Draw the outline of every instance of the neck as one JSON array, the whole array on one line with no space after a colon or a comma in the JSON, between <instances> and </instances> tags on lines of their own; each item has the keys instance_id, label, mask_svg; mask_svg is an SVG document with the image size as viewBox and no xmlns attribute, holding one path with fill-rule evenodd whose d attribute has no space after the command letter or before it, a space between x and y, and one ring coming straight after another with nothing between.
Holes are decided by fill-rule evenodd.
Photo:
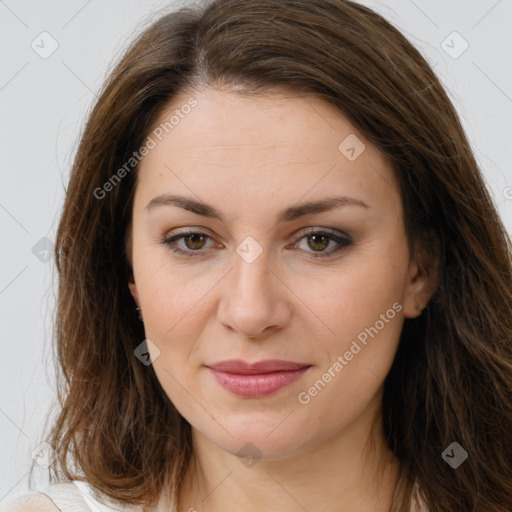
<instances>
[{"instance_id":1,"label":"neck","mask_svg":"<svg viewBox=\"0 0 512 512\"><path fill-rule=\"evenodd\" d=\"M237 456L227 452L193 429L193 455L180 490L178 511L233 512L243 510L249 512L265 510L272 512L296 512L302 510L314 510L318 512L389 512L398 472L398 461L386 446L383 437L381 412L369 406L358 420L336 436L286 459L276 460L262 459L248 467Z\"/></svg>"}]
</instances>

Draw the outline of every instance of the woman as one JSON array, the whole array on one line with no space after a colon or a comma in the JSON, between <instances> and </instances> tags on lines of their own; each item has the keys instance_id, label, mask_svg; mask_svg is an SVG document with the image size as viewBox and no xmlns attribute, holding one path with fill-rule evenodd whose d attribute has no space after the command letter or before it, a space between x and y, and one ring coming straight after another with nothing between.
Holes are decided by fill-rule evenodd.
<instances>
[{"instance_id":1,"label":"woman","mask_svg":"<svg viewBox=\"0 0 512 512\"><path fill-rule=\"evenodd\" d=\"M137 39L110 76L85 128L74 164L58 235L56 253L60 280L57 321L57 347L62 374L61 411L47 440L56 456L50 470L53 484L43 493L28 496L9 510L122 510L232 511L237 510L508 512L512 504L512 345L510 240L492 202L453 105L426 61L397 30L370 9L346 0L214 0L201 9L189 8L163 16Z\"/></svg>"}]
</instances>

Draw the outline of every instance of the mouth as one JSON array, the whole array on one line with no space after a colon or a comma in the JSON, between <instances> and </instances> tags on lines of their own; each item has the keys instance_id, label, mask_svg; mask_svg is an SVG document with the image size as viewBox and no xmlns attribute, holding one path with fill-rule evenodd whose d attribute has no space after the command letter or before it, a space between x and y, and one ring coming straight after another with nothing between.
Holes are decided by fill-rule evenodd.
<instances>
[{"instance_id":1,"label":"mouth","mask_svg":"<svg viewBox=\"0 0 512 512\"><path fill-rule=\"evenodd\" d=\"M250 363L240 360L228 360L205 366L222 387L235 395L247 398L258 398L270 395L291 384L300 378L312 365L303 363L279 360L267 360L254 363Z\"/></svg>"}]
</instances>

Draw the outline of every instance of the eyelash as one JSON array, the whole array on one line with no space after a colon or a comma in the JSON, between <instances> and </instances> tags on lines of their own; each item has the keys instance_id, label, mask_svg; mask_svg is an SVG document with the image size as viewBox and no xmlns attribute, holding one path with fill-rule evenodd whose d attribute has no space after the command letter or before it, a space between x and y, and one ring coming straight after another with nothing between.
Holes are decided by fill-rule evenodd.
<instances>
[{"instance_id":1,"label":"eyelash","mask_svg":"<svg viewBox=\"0 0 512 512\"><path fill-rule=\"evenodd\" d=\"M298 240L294 245L301 241L302 239L316 235L324 236L336 242L339 246L333 250L333 248L327 252L311 252L312 256L315 260L317 258L330 257L354 244L348 235L338 236L332 233L321 230L312 230L307 232L303 232ZM160 240L160 243L166 246L172 251L177 254L189 257L195 257L203 255L204 251L202 249L196 250L185 250L175 246L175 242L193 235L199 235L211 239L211 237L205 233L198 231L186 231L188 232L179 234Z\"/></svg>"}]
</instances>

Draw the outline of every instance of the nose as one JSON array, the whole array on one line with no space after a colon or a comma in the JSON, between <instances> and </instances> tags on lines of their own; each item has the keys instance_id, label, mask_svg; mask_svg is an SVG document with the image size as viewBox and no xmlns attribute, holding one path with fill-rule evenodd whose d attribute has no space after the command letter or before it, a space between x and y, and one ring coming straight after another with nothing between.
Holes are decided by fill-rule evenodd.
<instances>
[{"instance_id":1,"label":"nose","mask_svg":"<svg viewBox=\"0 0 512 512\"><path fill-rule=\"evenodd\" d=\"M289 301L291 293L283 282L283 278L277 271L270 268L264 251L256 260L249 263L236 254L234 266L224 281L224 286L218 310L218 318L222 325L246 338L262 338L289 325L292 314L292 305Z\"/></svg>"}]
</instances>

